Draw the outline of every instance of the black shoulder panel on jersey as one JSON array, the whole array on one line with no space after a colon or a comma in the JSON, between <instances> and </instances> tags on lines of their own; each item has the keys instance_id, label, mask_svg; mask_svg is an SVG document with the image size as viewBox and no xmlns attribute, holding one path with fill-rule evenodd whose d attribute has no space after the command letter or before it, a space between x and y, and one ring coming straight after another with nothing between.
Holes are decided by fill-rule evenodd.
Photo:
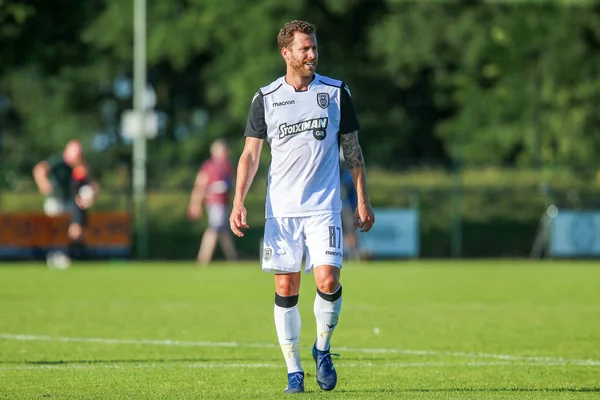
<instances>
[{"instance_id":1,"label":"black shoulder panel on jersey","mask_svg":"<svg viewBox=\"0 0 600 400\"><path fill-rule=\"evenodd\" d=\"M255 95L251 103L244 135L246 137L253 137L261 139L266 139L267 128L265 120L264 100L264 96L260 90Z\"/></svg>"},{"instance_id":2,"label":"black shoulder panel on jersey","mask_svg":"<svg viewBox=\"0 0 600 400\"><path fill-rule=\"evenodd\" d=\"M276 87L276 88L271 91L267 93L263 94L263 97L269 95L273 93L279 89L284 85L282 84L280 84L280 85Z\"/></svg>"},{"instance_id":3,"label":"black shoulder panel on jersey","mask_svg":"<svg viewBox=\"0 0 600 400\"><path fill-rule=\"evenodd\" d=\"M340 134L347 134L356 131L360 129L360 125L357 118L351 98L350 92L346 85L343 81L341 86L340 101L340 111L341 115L340 126Z\"/></svg>"},{"instance_id":4,"label":"black shoulder panel on jersey","mask_svg":"<svg viewBox=\"0 0 600 400\"><path fill-rule=\"evenodd\" d=\"M333 83L326 82L320 79L319 82L325 85L333 87L339 88L342 86L331 84Z\"/></svg>"}]
</instances>

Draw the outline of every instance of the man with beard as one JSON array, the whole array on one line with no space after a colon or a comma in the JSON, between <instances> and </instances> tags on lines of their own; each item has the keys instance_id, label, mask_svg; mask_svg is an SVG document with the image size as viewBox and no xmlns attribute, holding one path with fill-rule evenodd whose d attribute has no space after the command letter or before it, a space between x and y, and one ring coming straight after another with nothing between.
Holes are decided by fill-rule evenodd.
<instances>
[{"instance_id":1,"label":"man with beard","mask_svg":"<svg viewBox=\"0 0 600 400\"><path fill-rule=\"evenodd\" d=\"M315 26L308 22L295 20L285 24L277 36L280 53L286 64L286 74L258 91L252 100L245 132L245 146L238 163L236 189L229 225L236 236L243 236L242 229L248 228L244 201L258 169L261 150L265 138L271 149L271 163L269 168L266 201L266 214L262 268L266 272L274 271L275 295L274 318L278 339L287 365L288 379L286 393L304 392L304 373L300 361L300 340L301 322L298 304L303 257L306 257L304 271L313 273L317 289L314 304L314 313L316 320L316 340L312 349L317 371L316 377L319 387L324 390L333 390L337 382L337 375L331 359L330 340L338 321L342 303L342 290L340 279L343 257L342 205L340 190L339 147L340 143L357 192L357 202L353 226L365 232L370 230L375 220L367 192L364 161L358 139L359 124L353 106L349 89L344 82L316 74L318 52Z\"/></svg>"}]
</instances>

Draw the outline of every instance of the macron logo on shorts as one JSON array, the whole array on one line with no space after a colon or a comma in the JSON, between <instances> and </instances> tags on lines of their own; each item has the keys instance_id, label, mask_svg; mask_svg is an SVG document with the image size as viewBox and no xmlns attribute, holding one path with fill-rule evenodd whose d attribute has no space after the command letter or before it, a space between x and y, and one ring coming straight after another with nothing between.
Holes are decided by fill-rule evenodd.
<instances>
[{"instance_id":1,"label":"macron logo on shorts","mask_svg":"<svg viewBox=\"0 0 600 400\"><path fill-rule=\"evenodd\" d=\"M324 252L326 253L324 254L329 255L341 257L343 256L342 252L336 251L328 251L330 250Z\"/></svg>"}]
</instances>

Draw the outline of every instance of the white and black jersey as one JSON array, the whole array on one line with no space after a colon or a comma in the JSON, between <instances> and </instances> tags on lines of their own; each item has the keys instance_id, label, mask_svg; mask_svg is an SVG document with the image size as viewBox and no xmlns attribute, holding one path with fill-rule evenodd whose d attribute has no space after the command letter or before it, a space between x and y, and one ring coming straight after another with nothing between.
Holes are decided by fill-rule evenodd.
<instances>
[{"instance_id":1,"label":"white and black jersey","mask_svg":"<svg viewBox=\"0 0 600 400\"><path fill-rule=\"evenodd\" d=\"M334 212L341 212L342 205L340 191L339 158L339 135L351 133L359 129L359 125L347 86L341 81L316 74L306 91L298 91L281 77L258 91L252 101L244 136L266 139L270 146L272 157L269 169L266 202L266 217L299 217Z\"/></svg>"}]
</instances>

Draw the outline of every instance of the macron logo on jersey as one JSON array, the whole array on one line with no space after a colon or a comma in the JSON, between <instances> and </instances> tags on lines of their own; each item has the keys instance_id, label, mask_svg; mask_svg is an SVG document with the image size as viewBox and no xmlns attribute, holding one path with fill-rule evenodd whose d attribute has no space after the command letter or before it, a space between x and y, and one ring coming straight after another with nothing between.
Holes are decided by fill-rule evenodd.
<instances>
[{"instance_id":1,"label":"macron logo on jersey","mask_svg":"<svg viewBox=\"0 0 600 400\"><path fill-rule=\"evenodd\" d=\"M286 123L281 124L279 127L279 139L282 139L287 136L293 135L311 130L318 131L325 131L327 127L328 123L328 116L323 118L319 118L311 119L289 125Z\"/></svg>"},{"instance_id":2,"label":"macron logo on jersey","mask_svg":"<svg viewBox=\"0 0 600 400\"><path fill-rule=\"evenodd\" d=\"M273 101L272 106L275 107L290 105L294 105L295 103L295 101L293 100L287 100L285 101L278 102L274 102Z\"/></svg>"}]
</instances>

